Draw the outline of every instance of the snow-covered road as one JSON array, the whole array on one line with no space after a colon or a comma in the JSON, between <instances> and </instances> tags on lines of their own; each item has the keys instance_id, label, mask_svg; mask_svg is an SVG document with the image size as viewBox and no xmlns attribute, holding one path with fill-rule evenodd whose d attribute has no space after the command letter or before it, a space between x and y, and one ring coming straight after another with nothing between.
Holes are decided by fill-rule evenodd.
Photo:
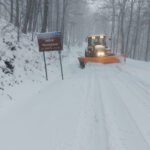
<instances>
[{"instance_id":1,"label":"snow-covered road","mask_svg":"<svg viewBox=\"0 0 150 150\"><path fill-rule=\"evenodd\" d=\"M150 150L150 78L149 80L150 73L149 64L136 61L128 60L126 64L101 65L99 64L88 64L84 70L79 69L76 64L69 65L64 69L68 70L65 81L56 81L44 87L36 94L22 102L16 103L13 106L6 114L6 112L0 115L0 150L81 150Z\"/></svg>"},{"instance_id":2,"label":"snow-covered road","mask_svg":"<svg viewBox=\"0 0 150 150\"><path fill-rule=\"evenodd\" d=\"M94 65L88 66L85 72L88 76L88 80L92 84L88 86L90 91L87 92L87 96L85 104L85 108L83 110L84 117L82 117L81 122L83 128L79 133L80 136L84 136L87 140L86 142L82 142L84 138L81 137L80 142L81 149L103 149L118 150L122 149L133 150L150 150L150 88L150 84L144 80L128 72L133 72L131 66L131 70L127 71L127 66L116 64L118 65L101 66L97 65L93 66Z\"/></svg>"}]
</instances>

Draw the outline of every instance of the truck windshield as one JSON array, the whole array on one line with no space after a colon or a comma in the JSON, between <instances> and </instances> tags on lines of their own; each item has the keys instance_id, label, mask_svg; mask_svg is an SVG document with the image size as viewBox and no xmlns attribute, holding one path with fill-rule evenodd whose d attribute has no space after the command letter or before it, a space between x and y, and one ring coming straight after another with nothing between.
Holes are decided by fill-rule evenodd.
<instances>
[{"instance_id":1,"label":"truck windshield","mask_svg":"<svg viewBox=\"0 0 150 150\"><path fill-rule=\"evenodd\" d=\"M92 46L99 45L104 45L104 40L100 38L96 38L91 40L91 44Z\"/></svg>"}]
</instances>

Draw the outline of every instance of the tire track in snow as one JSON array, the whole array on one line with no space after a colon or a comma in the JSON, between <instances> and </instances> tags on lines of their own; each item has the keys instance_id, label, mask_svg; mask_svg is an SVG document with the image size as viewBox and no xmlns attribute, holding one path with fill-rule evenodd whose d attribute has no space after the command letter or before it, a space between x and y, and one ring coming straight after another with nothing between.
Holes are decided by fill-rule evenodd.
<instances>
[{"instance_id":1,"label":"tire track in snow","mask_svg":"<svg viewBox=\"0 0 150 150\"><path fill-rule=\"evenodd\" d=\"M102 149L104 150L108 150L108 137L107 132L105 126L104 113L102 108L101 110L100 98L98 94L98 88L95 92L96 86L94 77L94 74L89 72L89 76L86 77L84 82L88 83L85 87L85 89L87 89L84 101L84 106L82 109L82 110L78 127L77 134L78 132L77 139L77 150L92 150L90 149L98 150ZM85 74L88 74L88 70L86 70Z\"/></svg>"},{"instance_id":2,"label":"tire track in snow","mask_svg":"<svg viewBox=\"0 0 150 150\"><path fill-rule=\"evenodd\" d=\"M108 81L102 82L101 83L105 84L105 85L109 90L110 88L109 93L110 91L112 92L111 94L104 91L106 93L103 93L103 98L105 101L106 99L108 103L106 104L110 103L109 106L109 107L111 110L113 115L110 116L113 118L114 118L114 120L118 126L118 133L120 137L121 142L123 145L125 149L130 150L148 150L150 149L149 146L145 140L145 139L142 134L135 121L131 115L128 109L124 103L123 102L121 97L118 93L118 92L113 85L109 79ZM110 87L111 84L111 89ZM111 107L110 105L111 103ZM109 103L108 101L109 100Z\"/></svg>"},{"instance_id":3,"label":"tire track in snow","mask_svg":"<svg viewBox=\"0 0 150 150\"><path fill-rule=\"evenodd\" d=\"M103 112L104 121L105 125L105 129L107 134L107 138L108 148L110 150L124 150L124 149L121 143L119 142L118 141L118 137L116 135L117 131L116 129L114 130L115 129L111 126L115 126L116 128L116 124L113 123L115 122L111 121L113 120L109 118L109 116L110 108L108 111L107 108L105 106L105 99L103 97L103 87L100 81L97 81L96 86L97 89L100 89L97 91L99 99L99 104L100 108ZM97 77L96 74L95 77Z\"/></svg>"},{"instance_id":4,"label":"tire track in snow","mask_svg":"<svg viewBox=\"0 0 150 150\"><path fill-rule=\"evenodd\" d=\"M124 101L124 95L128 95L130 99L135 96L131 93L129 89L123 85L121 85L123 78L127 83L129 79L116 67L101 67L99 70L99 67L90 67L86 68L89 69L89 72L85 71L86 74L91 74L85 80L85 82L89 82L84 88L88 88L86 93L87 93L84 104L85 104L81 117L79 125L78 134L79 139L78 141L79 145L78 146L78 150L104 149L115 150L150 150L149 146L148 141L145 137L145 134L137 122L128 106ZM122 86L127 89L124 92L121 88ZM120 85L119 90L116 86L116 83ZM115 76L122 76L121 73L123 76L121 79ZM119 93L121 89L124 93ZM132 82L131 85L135 85ZM135 113L139 111L135 110ZM146 113L142 113L142 117L143 115ZM102 132L100 131L105 130Z\"/></svg>"},{"instance_id":5,"label":"tire track in snow","mask_svg":"<svg viewBox=\"0 0 150 150\"><path fill-rule=\"evenodd\" d=\"M103 81L99 80L97 83L97 85L101 91L100 94L102 106L105 113L105 119L108 137L109 145L109 150L125 150L125 148L120 138L119 132L118 131L118 127L113 117L112 116L113 113L109 106L109 104L107 102L108 98L107 100L107 97L103 96L106 94L104 94L104 90L107 90L103 87L105 84L104 80L102 79ZM109 96L108 94L105 95Z\"/></svg>"},{"instance_id":6,"label":"tire track in snow","mask_svg":"<svg viewBox=\"0 0 150 150\"><path fill-rule=\"evenodd\" d=\"M117 75L117 79L113 79L112 81L113 83L117 83L116 89L119 91L119 89L123 89L122 90L127 92L125 94L125 92L121 94L122 98L122 99L130 111L130 112L135 120L139 128L139 129L149 145L150 145L150 108L148 104L145 102L149 100L149 98L147 95L145 98L145 93L143 93L141 88L134 82L136 81L132 82L133 81L129 78L128 78L121 73L120 75ZM126 80L125 81L122 79L126 78ZM124 84L121 84L122 83Z\"/></svg>"},{"instance_id":7,"label":"tire track in snow","mask_svg":"<svg viewBox=\"0 0 150 150\"><path fill-rule=\"evenodd\" d=\"M104 67L103 65L100 69L97 66L95 73L96 71L96 78L100 77L99 78L99 81L101 86L102 92L102 97L104 104L104 105L106 112L106 119L107 125L111 128L108 128L109 133L110 135L109 137L110 149L124 149L131 150L129 149L142 150L146 150L150 149L148 143L143 135L143 133L139 127L136 121L132 116L132 115L123 100L124 100L122 96L129 93L127 93L121 89L116 89L116 82L110 82L112 81L116 78L117 81L117 77L115 77L117 74L116 67L111 67L114 65L112 65ZM111 123L112 121L113 125L111 126L109 125L109 121ZM122 82L119 78L119 83L122 84ZM118 145L116 144L112 144L114 143L118 143ZM114 125L117 124L117 127ZM115 140L114 136L115 137L117 138ZM127 79L124 80L127 81ZM121 93L118 92L121 91ZM113 135L117 134L116 135L116 136Z\"/></svg>"},{"instance_id":8,"label":"tire track in snow","mask_svg":"<svg viewBox=\"0 0 150 150\"><path fill-rule=\"evenodd\" d=\"M150 72L149 63L145 62L141 62L143 61L139 62L137 61L135 64L135 60L131 60L134 62L131 63L129 59L129 63L127 59L127 67L133 69L134 71L136 66L136 70L137 68L140 72L141 70L145 72ZM147 66L146 67L147 70L144 69L146 68L143 68L143 66Z\"/></svg>"},{"instance_id":9,"label":"tire track in snow","mask_svg":"<svg viewBox=\"0 0 150 150\"><path fill-rule=\"evenodd\" d=\"M146 89L150 89L150 84L149 84L145 81L135 75L131 74L130 72L126 70L122 67L118 65L116 67L121 73L125 73L127 75L131 78L133 78L131 79L137 83L135 84L139 84L139 86L149 93L150 96L150 91Z\"/></svg>"},{"instance_id":10,"label":"tire track in snow","mask_svg":"<svg viewBox=\"0 0 150 150\"><path fill-rule=\"evenodd\" d=\"M121 73L118 77L119 79L120 77L120 81L125 83L123 84L130 89L130 93L131 91L133 92L135 97L138 99L135 99L139 101L138 102L142 104L148 112L149 114L150 112L150 91L148 90L150 87L148 86L143 86L147 84L142 84L142 81L138 78L135 76L134 76L128 72L127 72L122 69L121 70L120 74ZM124 79L126 79L129 81L124 82ZM137 92L138 91L140 92Z\"/></svg>"}]
</instances>

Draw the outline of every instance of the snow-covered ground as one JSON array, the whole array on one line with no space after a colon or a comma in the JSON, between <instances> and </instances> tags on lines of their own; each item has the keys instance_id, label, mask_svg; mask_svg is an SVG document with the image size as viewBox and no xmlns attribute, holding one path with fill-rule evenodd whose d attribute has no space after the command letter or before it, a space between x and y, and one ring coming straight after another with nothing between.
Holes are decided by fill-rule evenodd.
<instances>
[{"instance_id":1,"label":"snow-covered ground","mask_svg":"<svg viewBox=\"0 0 150 150\"><path fill-rule=\"evenodd\" d=\"M106 150L150 150L150 78L150 63L135 61L128 59L126 64L114 64L110 65L92 64L88 64L84 70L80 69L76 58L79 53L76 49L72 49L72 51L68 57L64 57L63 61L65 81L61 81L59 69L51 73L53 75L58 74L55 79L40 83L26 82L16 86L9 91L9 93L13 98L10 104L5 107L0 107L1 111L0 120L0 149L5 150L47 150L51 149L56 150L97 150L101 149Z\"/></svg>"},{"instance_id":2,"label":"snow-covered ground","mask_svg":"<svg viewBox=\"0 0 150 150\"><path fill-rule=\"evenodd\" d=\"M113 64L109 65L95 64L87 64L86 69L80 69L77 57L82 56L84 52L84 48L74 47L67 51L66 47L62 53L63 60L64 80L61 80L60 67L57 53L46 53L48 67L49 81L45 81L44 70L44 66L41 53L39 54L36 42L31 42L30 36L21 35L23 40L18 44L15 39L15 32L11 25L5 28L7 34L3 33L2 37L5 37L5 43L0 37L0 53L1 57L0 62L0 91L0 150L86 150L150 150L150 67L150 63L127 59L127 64ZM14 65L14 72L7 73L3 69L8 69L5 63L6 59ZM0 28L6 25L5 21L2 21ZM14 44L16 49L12 52L11 49ZM12 45L7 44L7 40L12 42Z\"/></svg>"}]
</instances>

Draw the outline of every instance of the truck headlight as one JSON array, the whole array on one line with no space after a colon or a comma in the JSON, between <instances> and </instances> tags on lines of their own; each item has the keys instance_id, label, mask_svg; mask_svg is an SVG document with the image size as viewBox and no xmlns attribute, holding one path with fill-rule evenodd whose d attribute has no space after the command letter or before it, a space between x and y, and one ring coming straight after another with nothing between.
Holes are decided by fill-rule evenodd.
<instances>
[{"instance_id":1,"label":"truck headlight","mask_svg":"<svg viewBox=\"0 0 150 150\"><path fill-rule=\"evenodd\" d=\"M92 36L92 40L95 40L96 37L94 36Z\"/></svg>"},{"instance_id":2,"label":"truck headlight","mask_svg":"<svg viewBox=\"0 0 150 150\"><path fill-rule=\"evenodd\" d=\"M101 56L105 56L105 52L97 52L97 56L100 57Z\"/></svg>"},{"instance_id":3,"label":"truck headlight","mask_svg":"<svg viewBox=\"0 0 150 150\"><path fill-rule=\"evenodd\" d=\"M104 39L104 35L102 35L101 34L100 39Z\"/></svg>"}]
</instances>

